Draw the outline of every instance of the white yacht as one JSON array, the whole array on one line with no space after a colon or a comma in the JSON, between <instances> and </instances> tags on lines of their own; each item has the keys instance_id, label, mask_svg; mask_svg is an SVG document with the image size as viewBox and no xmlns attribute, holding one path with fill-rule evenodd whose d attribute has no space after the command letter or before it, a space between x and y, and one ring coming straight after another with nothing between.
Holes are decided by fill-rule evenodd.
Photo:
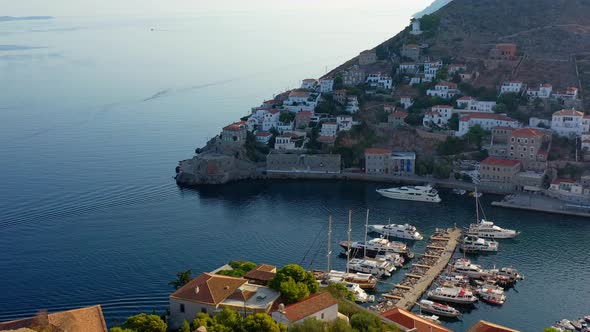
<instances>
[{"instance_id":1,"label":"white yacht","mask_svg":"<svg viewBox=\"0 0 590 332\"><path fill-rule=\"evenodd\" d=\"M418 304L421 310L441 316L448 317L459 317L461 314L461 312L454 308L450 306L443 304L427 300L421 300Z\"/></svg>"},{"instance_id":2,"label":"white yacht","mask_svg":"<svg viewBox=\"0 0 590 332\"><path fill-rule=\"evenodd\" d=\"M396 267L403 267L405 260L400 254L394 253L390 253L392 254L379 254L375 256L375 260L379 260L388 262Z\"/></svg>"},{"instance_id":3,"label":"white yacht","mask_svg":"<svg viewBox=\"0 0 590 332\"><path fill-rule=\"evenodd\" d=\"M486 276L490 276L493 274L489 271L481 268L481 266L476 264L472 264L469 259L461 258L463 259L457 259L453 265L453 270L454 272L469 276L471 278L479 279Z\"/></svg>"},{"instance_id":4,"label":"white yacht","mask_svg":"<svg viewBox=\"0 0 590 332\"><path fill-rule=\"evenodd\" d=\"M405 186L396 188L380 189L376 190L379 194L385 197L393 199L408 200L414 201L429 202L438 203L442 201L438 194L437 190L434 189L429 185L425 186Z\"/></svg>"},{"instance_id":5,"label":"white yacht","mask_svg":"<svg viewBox=\"0 0 590 332\"><path fill-rule=\"evenodd\" d=\"M429 291L427 294L430 299L448 302L460 304L471 304L477 301L477 297L474 296L472 292L464 288L458 287L438 287L433 290Z\"/></svg>"},{"instance_id":6,"label":"white yacht","mask_svg":"<svg viewBox=\"0 0 590 332\"><path fill-rule=\"evenodd\" d=\"M497 252L499 246L498 242L486 240L473 235L466 235L462 240L459 246L462 251L467 252Z\"/></svg>"},{"instance_id":7,"label":"white yacht","mask_svg":"<svg viewBox=\"0 0 590 332\"><path fill-rule=\"evenodd\" d=\"M506 301L506 297L503 290L497 287L489 286L482 286L476 290L477 294L481 297L482 300L488 303L496 305L503 305Z\"/></svg>"},{"instance_id":8,"label":"white yacht","mask_svg":"<svg viewBox=\"0 0 590 332\"><path fill-rule=\"evenodd\" d=\"M469 234L476 235L480 237L493 238L497 239L506 238L513 238L517 236L520 232L514 230L502 228L496 225L495 226L493 222L483 219L480 222L470 225L466 233Z\"/></svg>"},{"instance_id":9,"label":"white yacht","mask_svg":"<svg viewBox=\"0 0 590 332\"><path fill-rule=\"evenodd\" d=\"M423 240L424 237L417 231L416 227L408 224L388 224L384 225L370 225L368 228L369 231L377 233L387 237L394 237L403 239L416 240Z\"/></svg>"},{"instance_id":10,"label":"white yacht","mask_svg":"<svg viewBox=\"0 0 590 332\"><path fill-rule=\"evenodd\" d=\"M409 252L406 244L400 242L392 241L382 238L376 238L370 240L366 242L358 241L340 241L340 246L346 250L351 250L350 254L353 256L361 256L374 257L379 254L393 254L397 253L402 254L408 254Z\"/></svg>"},{"instance_id":11,"label":"white yacht","mask_svg":"<svg viewBox=\"0 0 590 332\"><path fill-rule=\"evenodd\" d=\"M418 314L418 316L429 321L433 322L433 323L441 325L442 324L440 320L438 319L441 317L434 315L428 315Z\"/></svg>"},{"instance_id":12,"label":"white yacht","mask_svg":"<svg viewBox=\"0 0 590 332\"><path fill-rule=\"evenodd\" d=\"M377 285L377 279L372 274L364 273L356 272L358 273L348 273L343 271L332 270L328 272L328 278L333 279L339 279L348 282L358 284L361 288L366 289L375 289Z\"/></svg>"},{"instance_id":13,"label":"white yacht","mask_svg":"<svg viewBox=\"0 0 590 332\"><path fill-rule=\"evenodd\" d=\"M345 287L354 294L355 300L355 302L359 302L366 303L369 299L369 297L367 293L357 284L348 282L344 282Z\"/></svg>"},{"instance_id":14,"label":"white yacht","mask_svg":"<svg viewBox=\"0 0 590 332\"><path fill-rule=\"evenodd\" d=\"M491 273L495 275L504 276L509 278L512 280L516 281L520 280L524 280L524 276L515 269L507 267L502 267L504 268L495 269L495 268L490 270Z\"/></svg>"},{"instance_id":15,"label":"white yacht","mask_svg":"<svg viewBox=\"0 0 590 332\"><path fill-rule=\"evenodd\" d=\"M385 277L391 276L391 273L397 269L391 264L387 262L383 261L379 261L368 259L359 259L355 258L350 260L347 264L348 269L357 272L368 273L380 278Z\"/></svg>"}]
</instances>

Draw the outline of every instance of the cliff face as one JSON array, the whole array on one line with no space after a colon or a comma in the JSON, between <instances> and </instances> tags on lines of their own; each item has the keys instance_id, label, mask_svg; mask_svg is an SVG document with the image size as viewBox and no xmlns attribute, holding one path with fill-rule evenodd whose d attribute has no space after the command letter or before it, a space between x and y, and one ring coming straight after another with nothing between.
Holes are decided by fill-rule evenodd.
<instances>
[{"instance_id":1,"label":"cliff face","mask_svg":"<svg viewBox=\"0 0 590 332\"><path fill-rule=\"evenodd\" d=\"M189 186L193 186L205 184L223 184L231 181L255 178L257 175L256 168L256 164L246 158L246 150L242 145L231 142L224 142L216 137L207 143L205 147L201 149L200 153L191 159L181 161L179 165L179 172L176 179L178 185Z\"/></svg>"}]
</instances>

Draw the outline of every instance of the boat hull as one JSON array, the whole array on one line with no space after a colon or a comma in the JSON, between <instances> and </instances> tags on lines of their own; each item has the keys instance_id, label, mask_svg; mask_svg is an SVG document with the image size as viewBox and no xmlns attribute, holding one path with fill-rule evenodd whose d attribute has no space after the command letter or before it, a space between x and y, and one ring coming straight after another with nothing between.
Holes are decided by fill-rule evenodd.
<instances>
[{"instance_id":1,"label":"boat hull","mask_svg":"<svg viewBox=\"0 0 590 332\"><path fill-rule=\"evenodd\" d=\"M392 199L412 201L426 202L435 203L439 203L442 201L438 195L434 197L431 197L419 195L409 196L404 194L398 193L394 193L383 190L377 190L377 193L384 197Z\"/></svg>"},{"instance_id":2,"label":"boat hull","mask_svg":"<svg viewBox=\"0 0 590 332\"><path fill-rule=\"evenodd\" d=\"M435 309L436 308L431 308L427 306L419 305L422 311L423 311L434 314L438 316L440 316L450 318L456 318L460 316L460 313L452 313L440 311Z\"/></svg>"},{"instance_id":3,"label":"boat hull","mask_svg":"<svg viewBox=\"0 0 590 332\"><path fill-rule=\"evenodd\" d=\"M366 250L362 248L358 248L350 247L351 257L361 257L365 256L371 258L375 258L377 255L382 254L399 254L408 256L408 254L407 250L403 251L404 250L396 251L392 249L388 250L381 250L371 249L367 248ZM345 251L345 252L350 248L345 244L340 244L340 245ZM365 254L366 251L366 256Z\"/></svg>"},{"instance_id":4,"label":"boat hull","mask_svg":"<svg viewBox=\"0 0 590 332\"><path fill-rule=\"evenodd\" d=\"M368 227L369 232L377 233L386 237L391 237L416 241L423 240L423 236L422 235L418 233L417 235L411 234L406 233L408 232L398 232L397 230L387 229L382 225L372 225Z\"/></svg>"},{"instance_id":5,"label":"boat hull","mask_svg":"<svg viewBox=\"0 0 590 332\"><path fill-rule=\"evenodd\" d=\"M504 233L480 231L469 231L465 234L472 235L473 235L484 238L503 239L509 239L514 238L519 234L518 232L510 233Z\"/></svg>"}]
</instances>

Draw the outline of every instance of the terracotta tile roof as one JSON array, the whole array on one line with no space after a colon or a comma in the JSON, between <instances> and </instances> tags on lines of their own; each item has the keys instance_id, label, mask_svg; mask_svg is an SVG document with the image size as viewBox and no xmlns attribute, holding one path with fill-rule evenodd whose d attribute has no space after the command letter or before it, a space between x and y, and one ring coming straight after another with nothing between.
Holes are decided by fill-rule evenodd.
<instances>
[{"instance_id":1,"label":"terracotta tile roof","mask_svg":"<svg viewBox=\"0 0 590 332\"><path fill-rule=\"evenodd\" d=\"M267 111L269 112L267 113L276 114L280 112L280 111L276 109L272 109Z\"/></svg>"},{"instance_id":2,"label":"terracotta tile roof","mask_svg":"<svg viewBox=\"0 0 590 332\"><path fill-rule=\"evenodd\" d=\"M303 97L308 98L310 94L304 91L300 91L294 90L289 93L289 97Z\"/></svg>"},{"instance_id":3,"label":"terracotta tile roof","mask_svg":"<svg viewBox=\"0 0 590 332\"><path fill-rule=\"evenodd\" d=\"M239 124L235 123L230 125L229 125L223 128L224 131L239 131L245 129Z\"/></svg>"},{"instance_id":4,"label":"terracotta tile roof","mask_svg":"<svg viewBox=\"0 0 590 332\"><path fill-rule=\"evenodd\" d=\"M512 134L513 136L526 137L536 137L543 136L543 134L540 130L532 128L521 128L513 131Z\"/></svg>"},{"instance_id":5,"label":"terracotta tile roof","mask_svg":"<svg viewBox=\"0 0 590 332\"><path fill-rule=\"evenodd\" d=\"M503 159L492 157L488 157L480 163L482 164L480 165L497 166L514 167L521 163L517 160Z\"/></svg>"},{"instance_id":6,"label":"terracotta tile roof","mask_svg":"<svg viewBox=\"0 0 590 332\"><path fill-rule=\"evenodd\" d=\"M251 280L256 280L268 282L273 279L276 275L276 273L275 272L271 272L258 270L252 270L250 271L244 275L244 278Z\"/></svg>"},{"instance_id":7,"label":"terracotta tile roof","mask_svg":"<svg viewBox=\"0 0 590 332\"><path fill-rule=\"evenodd\" d=\"M262 103L264 104L272 104L277 103L277 101L273 99L274 100L267 100Z\"/></svg>"},{"instance_id":8,"label":"terracotta tile roof","mask_svg":"<svg viewBox=\"0 0 590 332\"><path fill-rule=\"evenodd\" d=\"M365 150L365 155L369 154L373 155L374 154L380 155L387 154L391 154L392 152L392 150L391 149L375 148L368 148L366 149Z\"/></svg>"},{"instance_id":9,"label":"terracotta tile roof","mask_svg":"<svg viewBox=\"0 0 590 332\"><path fill-rule=\"evenodd\" d=\"M382 312L382 316L394 322L407 328L408 329L412 329L416 328L416 331L423 332L452 332L452 330L420 317L410 312L400 308L395 308L391 310L383 313Z\"/></svg>"},{"instance_id":10,"label":"terracotta tile roof","mask_svg":"<svg viewBox=\"0 0 590 332\"><path fill-rule=\"evenodd\" d=\"M573 109L564 109L553 113L554 116L583 116L584 114L583 112L577 111Z\"/></svg>"},{"instance_id":11,"label":"terracotta tile roof","mask_svg":"<svg viewBox=\"0 0 590 332\"><path fill-rule=\"evenodd\" d=\"M447 105L436 105L431 107L433 108L431 109L440 108L438 109L442 108L447 109L451 109L454 107Z\"/></svg>"},{"instance_id":12,"label":"terracotta tile roof","mask_svg":"<svg viewBox=\"0 0 590 332\"><path fill-rule=\"evenodd\" d=\"M228 297L226 298L239 301L244 302L248 301L255 293L256 295L256 291L253 291L244 289L240 289L238 288L235 292Z\"/></svg>"},{"instance_id":13,"label":"terracotta tile roof","mask_svg":"<svg viewBox=\"0 0 590 332\"><path fill-rule=\"evenodd\" d=\"M571 179L565 178L556 178L550 183L552 184L569 183L575 183L576 181Z\"/></svg>"},{"instance_id":14,"label":"terracotta tile roof","mask_svg":"<svg viewBox=\"0 0 590 332\"><path fill-rule=\"evenodd\" d=\"M462 101L475 100L475 98L469 96L465 96L460 98L457 100Z\"/></svg>"},{"instance_id":15,"label":"terracotta tile roof","mask_svg":"<svg viewBox=\"0 0 590 332\"><path fill-rule=\"evenodd\" d=\"M66 332L73 331L96 332L108 332L100 304L95 306L87 307L48 314L44 312L35 317L27 318L19 320L0 323L0 330L9 330L42 325L42 327L46 327L47 331Z\"/></svg>"},{"instance_id":16,"label":"terracotta tile roof","mask_svg":"<svg viewBox=\"0 0 590 332\"><path fill-rule=\"evenodd\" d=\"M520 332L517 330L509 328L499 325L491 323L486 321L480 320L470 328L467 332Z\"/></svg>"},{"instance_id":17,"label":"terracotta tile roof","mask_svg":"<svg viewBox=\"0 0 590 332\"><path fill-rule=\"evenodd\" d=\"M247 279L212 274L208 273L203 273L195 278L169 296L172 298L179 299L195 302L216 305L220 303L233 293L240 287L246 283Z\"/></svg>"},{"instance_id":18,"label":"terracotta tile roof","mask_svg":"<svg viewBox=\"0 0 590 332\"><path fill-rule=\"evenodd\" d=\"M317 140L322 143L334 143L336 138L337 137L331 136L319 136Z\"/></svg>"},{"instance_id":19,"label":"terracotta tile roof","mask_svg":"<svg viewBox=\"0 0 590 332\"><path fill-rule=\"evenodd\" d=\"M256 136L261 137L267 137L272 135L271 133L267 132L258 132L256 135Z\"/></svg>"},{"instance_id":20,"label":"terracotta tile roof","mask_svg":"<svg viewBox=\"0 0 590 332\"><path fill-rule=\"evenodd\" d=\"M298 321L325 309L338 304L338 301L331 296L328 292L321 292L310 296L298 302L285 307L285 316L292 322Z\"/></svg>"},{"instance_id":21,"label":"terracotta tile roof","mask_svg":"<svg viewBox=\"0 0 590 332\"><path fill-rule=\"evenodd\" d=\"M301 111L297 113L296 112L296 116L313 116L314 113L310 111Z\"/></svg>"},{"instance_id":22,"label":"terracotta tile roof","mask_svg":"<svg viewBox=\"0 0 590 332\"><path fill-rule=\"evenodd\" d=\"M455 88L457 87L457 84L452 82L441 82L435 85L438 86L445 86Z\"/></svg>"},{"instance_id":23,"label":"terracotta tile roof","mask_svg":"<svg viewBox=\"0 0 590 332\"><path fill-rule=\"evenodd\" d=\"M548 88L553 86L550 84L542 84L541 87L543 87Z\"/></svg>"}]
</instances>

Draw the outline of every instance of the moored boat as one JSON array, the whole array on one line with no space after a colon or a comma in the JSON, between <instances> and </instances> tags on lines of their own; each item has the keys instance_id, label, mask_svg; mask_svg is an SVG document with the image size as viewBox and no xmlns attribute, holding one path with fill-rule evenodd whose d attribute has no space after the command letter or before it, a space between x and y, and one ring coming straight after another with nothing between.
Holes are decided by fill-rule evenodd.
<instances>
[{"instance_id":1,"label":"moored boat","mask_svg":"<svg viewBox=\"0 0 590 332\"><path fill-rule=\"evenodd\" d=\"M464 195L466 194L466 190L462 189L456 189L456 188L452 190L453 193L457 195Z\"/></svg>"},{"instance_id":2,"label":"moored boat","mask_svg":"<svg viewBox=\"0 0 590 332\"><path fill-rule=\"evenodd\" d=\"M376 255L383 254L393 254L397 253L402 254L408 254L409 252L407 245L401 242L392 241L382 238L376 238L370 240L366 242L360 241L342 241L338 244L347 251L350 249L351 255L356 256L365 256L374 258Z\"/></svg>"},{"instance_id":3,"label":"moored boat","mask_svg":"<svg viewBox=\"0 0 590 332\"><path fill-rule=\"evenodd\" d=\"M361 288L366 289L374 290L377 285L378 279L371 274L367 273L362 273L358 272L354 273L349 273L342 271L332 270L328 272L328 277L332 279L335 278L339 278L344 281L353 283L358 284Z\"/></svg>"},{"instance_id":4,"label":"moored boat","mask_svg":"<svg viewBox=\"0 0 590 332\"><path fill-rule=\"evenodd\" d=\"M403 267L405 260L400 254L396 253L392 253L388 254L379 254L375 256L375 260L382 260L388 262L392 264L396 267Z\"/></svg>"},{"instance_id":5,"label":"moored boat","mask_svg":"<svg viewBox=\"0 0 590 332\"><path fill-rule=\"evenodd\" d=\"M389 263L384 261L380 261L369 259L360 259L356 258L350 260L347 264L347 268L353 271L358 272L367 273L375 276L380 278L387 277L391 276L391 273L396 269L393 265Z\"/></svg>"},{"instance_id":6,"label":"moored boat","mask_svg":"<svg viewBox=\"0 0 590 332\"><path fill-rule=\"evenodd\" d=\"M459 245L460 250L473 253L478 252L494 252L498 251L499 244L495 241L486 240L478 237L474 235L466 235L461 241Z\"/></svg>"},{"instance_id":7,"label":"moored boat","mask_svg":"<svg viewBox=\"0 0 590 332\"><path fill-rule=\"evenodd\" d=\"M515 230L502 228L496 225L493 222L483 219L480 222L472 224L471 223L469 227L466 231L466 234L475 235L479 237L484 237L488 238L501 239L513 238L520 234Z\"/></svg>"},{"instance_id":8,"label":"moored boat","mask_svg":"<svg viewBox=\"0 0 590 332\"><path fill-rule=\"evenodd\" d=\"M394 188L380 189L376 190L379 194L387 198L405 200L427 202L440 203L441 199L438 194L438 191L434 189L429 185L425 186L406 186Z\"/></svg>"},{"instance_id":9,"label":"moored boat","mask_svg":"<svg viewBox=\"0 0 590 332\"><path fill-rule=\"evenodd\" d=\"M387 224L383 225L371 225L368 227L368 231L377 233L387 237L394 237L403 239L414 240L423 240L424 237L417 231L416 227L408 224Z\"/></svg>"},{"instance_id":10,"label":"moored boat","mask_svg":"<svg viewBox=\"0 0 590 332\"><path fill-rule=\"evenodd\" d=\"M495 268L490 270L491 273L498 276L505 276L515 281L522 280L524 280L524 275L523 275L516 270L517 269L506 267L501 267L503 268L495 269Z\"/></svg>"},{"instance_id":11,"label":"moored boat","mask_svg":"<svg viewBox=\"0 0 590 332\"><path fill-rule=\"evenodd\" d=\"M455 318L460 316L461 312L454 308L448 305L443 304L428 300L420 300L418 304L421 310L441 316Z\"/></svg>"},{"instance_id":12,"label":"moored boat","mask_svg":"<svg viewBox=\"0 0 590 332\"><path fill-rule=\"evenodd\" d=\"M465 258L461 258L456 260L452 267L454 272L461 274L466 275L471 278L479 279L483 277L493 275L490 271L483 269L480 265L472 264L470 260Z\"/></svg>"},{"instance_id":13,"label":"moored boat","mask_svg":"<svg viewBox=\"0 0 590 332\"><path fill-rule=\"evenodd\" d=\"M472 292L464 288L458 287L437 287L427 293L429 299L460 304L472 304L477 301L477 297L474 296Z\"/></svg>"},{"instance_id":14,"label":"moored boat","mask_svg":"<svg viewBox=\"0 0 590 332\"><path fill-rule=\"evenodd\" d=\"M441 324L441 321L438 319L441 317L434 315L428 315L418 314L418 316L422 318L432 322L436 324Z\"/></svg>"},{"instance_id":15,"label":"moored boat","mask_svg":"<svg viewBox=\"0 0 590 332\"><path fill-rule=\"evenodd\" d=\"M482 286L476 290L479 297L485 302L495 305L503 305L506 301L506 297L503 290L499 288L492 286Z\"/></svg>"}]
</instances>

